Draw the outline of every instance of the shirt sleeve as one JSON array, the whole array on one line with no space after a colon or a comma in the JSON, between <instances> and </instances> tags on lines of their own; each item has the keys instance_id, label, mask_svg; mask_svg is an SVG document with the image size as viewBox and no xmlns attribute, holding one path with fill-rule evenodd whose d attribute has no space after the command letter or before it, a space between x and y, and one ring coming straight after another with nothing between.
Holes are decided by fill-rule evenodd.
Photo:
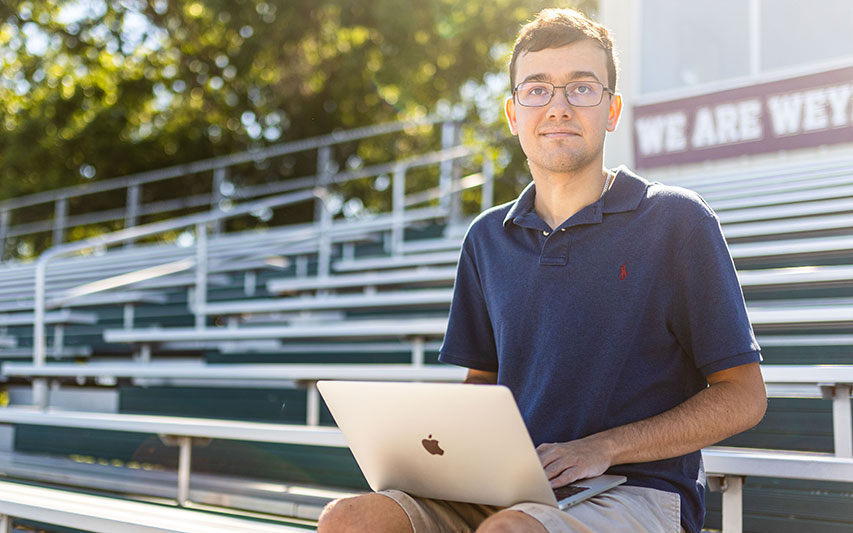
<instances>
[{"instance_id":1,"label":"shirt sleeve","mask_svg":"<svg viewBox=\"0 0 853 533\"><path fill-rule=\"evenodd\" d=\"M732 259L716 216L708 215L697 223L677 256L675 272L673 306L670 322L673 332L681 345L693 359L697 368L706 376L725 369L761 360L760 350L747 315L745 302Z\"/></svg>"},{"instance_id":2,"label":"shirt sleeve","mask_svg":"<svg viewBox=\"0 0 853 533\"><path fill-rule=\"evenodd\" d=\"M468 249L469 242L466 237L458 263L446 334L438 357L441 362L479 370L495 372L499 369L494 335L475 259Z\"/></svg>"}]
</instances>

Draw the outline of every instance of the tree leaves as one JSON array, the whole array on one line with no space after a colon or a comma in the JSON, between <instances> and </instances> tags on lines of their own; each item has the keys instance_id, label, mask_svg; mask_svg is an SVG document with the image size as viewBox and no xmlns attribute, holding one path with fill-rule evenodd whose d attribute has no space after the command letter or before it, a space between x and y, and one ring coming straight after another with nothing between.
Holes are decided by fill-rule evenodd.
<instances>
[{"instance_id":1,"label":"tree leaves","mask_svg":"<svg viewBox=\"0 0 853 533\"><path fill-rule=\"evenodd\" d=\"M486 125L469 140L493 143L505 137L501 114L482 111L501 107L504 94L497 80L504 79L509 47L520 25L549 3L538 0L374 0L367 2L348 0L60 0L8 1L0 5L0 104L4 110L0 127L0 197L4 198L126 174L268 144L435 112L439 106L464 105L473 121L488 115ZM392 142L389 146L355 147L336 155L342 163L356 152L365 159L402 156ZM266 172L246 180L286 179ZM298 162L291 175L313 172L308 162L303 169Z\"/></svg>"}]
</instances>

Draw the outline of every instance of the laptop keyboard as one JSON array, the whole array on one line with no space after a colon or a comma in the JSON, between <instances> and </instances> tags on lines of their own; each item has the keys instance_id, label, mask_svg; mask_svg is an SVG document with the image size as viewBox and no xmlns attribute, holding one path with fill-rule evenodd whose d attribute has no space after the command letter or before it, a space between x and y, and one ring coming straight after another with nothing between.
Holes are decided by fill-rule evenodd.
<instances>
[{"instance_id":1,"label":"laptop keyboard","mask_svg":"<svg viewBox=\"0 0 853 533\"><path fill-rule=\"evenodd\" d=\"M586 487L575 485L568 485L566 486L554 489L554 493L558 502L564 499L589 489Z\"/></svg>"}]
</instances>

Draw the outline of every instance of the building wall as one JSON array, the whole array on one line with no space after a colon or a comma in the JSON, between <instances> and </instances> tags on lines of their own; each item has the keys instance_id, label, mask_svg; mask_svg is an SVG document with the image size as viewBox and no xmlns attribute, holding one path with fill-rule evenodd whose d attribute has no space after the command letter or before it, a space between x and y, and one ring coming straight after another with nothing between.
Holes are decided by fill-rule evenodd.
<instances>
[{"instance_id":1,"label":"building wall","mask_svg":"<svg viewBox=\"0 0 853 533\"><path fill-rule=\"evenodd\" d=\"M622 116L615 132L609 133L605 144L605 166L611 168L624 164L634 167L633 150L633 136L630 132L633 119L632 106L634 97L637 93L636 87L639 70L638 44L635 39L640 36L639 19L639 3L628 0L600 0L598 20L611 30L617 49L620 65L617 81L617 91L622 94L624 105Z\"/></svg>"},{"instance_id":2,"label":"building wall","mask_svg":"<svg viewBox=\"0 0 853 533\"><path fill-rule=\"evenodd\" d=\"M608 137L605 164L611 167L625 162L652 177L660 178L803 161L816 158L853 157L853 41L850 37L853 3L847 0L817 0L807 3L790 0L600 0L599 20L612 30L622 62L622 80L619 87L625 101L625 111L617 131ZM740 105L741 116L748 118L740 124L744 139L729 139L726 149L698 149L676 136L671 139L684 154L679 157L659 158L651 163L637 145L637 131L649 132L649 109L655 110L658 132L668 127L676 133L692 135L697 121L723 120L736 114L735 110L751 91L750 101ZM803 108L798 140L787 134L771 138L774 117L763 91L785 93L787 98ZM841 103L832 108L821 88L830 86L834 96L842 98L846 122L839 122ZM680 106L692 109L665 125L665 109ZM822 119L829 116L820 135L808 125ZM843 99L849 88L852 98ZM653 140L646 136L641 140L647 143Z\"/></svg>"}]
</instances>

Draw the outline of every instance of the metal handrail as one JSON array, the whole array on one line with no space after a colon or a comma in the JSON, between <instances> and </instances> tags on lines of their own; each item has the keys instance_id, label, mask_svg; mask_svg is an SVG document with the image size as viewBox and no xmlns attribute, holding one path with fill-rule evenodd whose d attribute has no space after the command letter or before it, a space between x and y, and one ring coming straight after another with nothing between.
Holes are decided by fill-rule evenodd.
<instances>
[{"instance_id":1,"label":"metal handrail","mask_svg":"<svg viewBox=\"0 0 853 533\"><path fill-rule=\"evenodd\" d=\"M36 263L35 276L34 364L44 364L46 346L44 332L44 324L46 281L46 270L48 262L52 259L88 249L104 247L108 245L157 234L185 227L203 225L216 221L246 214L259 209L278 207L308 200L318 196L318 191L313 189L279 195L236 206L228 212L219 211L188 215L174 219L133 227L75 242L54 246L42 253Z\"/></svg>"},{"instance_id":2,"label":"metal handrail","mask_svg":"<svg viewBox=\"0 0 853 533\"><path fill-rule=\"evenodd\" d=\"M435 157L444 157L446 153L463 152L467 155L465 147L457 146L422 156L417 156L407 159L372 165L355 170L342 171L335 175L334 182L338 184L372 175L390 173L402 163L409 167L432 164ZM242 198L249 198L307 188L318 184L318 175L314 174L277 183L242 187L240 191ZM211 194L202 194L186 197L140 204L137 216L143 216L177 210L210 205ZM64 222L69 226L107 222L126 219L126 207L67 217ZM4 237L9 238L52 230L54 222L50 220L41 221L19 224L7 230Z\"/></svg>"},{"instance_id":3,"label":"metal handrail","mask_svg":"<svg viewBox=\"0 0 853 533\"><path fill-rule=\"evenodd\" d=\"M395 132L418 126L430 125L449 120L445 117L429 116L422 119L396 122L353 129L275 145L259 150L250 150L236 153L124 176L102 181L73 186L0 201L0 210L27 207L53 201L59 198L68 198L124 188L237 165L318 148Z\"/></svg>"},{"instance_id":4,"label":"metal handrail","mask_svg":"<svg viewBox=\"0 0 853 533\"><path fill-rule=\"evenodd\" d=\"M214 206L225 197L232 200L254 198L309 186L317 182L324 186L324 179L329 178L332 149L339 144L420 127L442 123L442 149L458 144L457 135L446 135L447 131L458 131L459 117L431 115L423 118L369 126L274 145L129 175L0 201L0 262L5 258L3 252L7 239L52 231L52 244L61 244L69 227L107 222L123 219L125 228L136 225L139 217L206 205ZM220 191L220 185L226 181L231 167L315 149L318 157L318 169L315 175L290 179L283 183L240 188L236 196ZM147 184L208 171L214 172L212 192L184 198L186 205L179 201L172 200L141 203L141 187ZM127 199L123 209L109 209L69 217L69 199L122 189L126 189ZM54 215L51 219L12 225L13 212L32 206L54 202ZM449 170L442 168L442 179L447 181ZM318 202L315 212L319 217L321 210ZM221 227L215 226L215 233L219 232Z\"/></svg>"},{"instance_id":5,"label":"metal handrail","mask_svg":"<svg viewBox=\"0 0 853 533\"><path fill-rule=\"evenodd\" d=\"M46 275L48 262L55 258L94 248L102 248L106 246L191 226L196 226L196 280L195 305L201 310L206 300L207 254L207 224L261 210L293 204L317 198L322 200L326 195L326 187L319 186L304 190L278 195L238 205L226 212L219 210L183 216L173 219L120 230L81 241L56 245L42 253L35 266L34 337L33 365L42 367L46 362L45 316L46 312ZM392 191L393 205L391 228L393 249L398 250L402 235L403 214L407 206L405 195L404 177L407 170L413 167L450 161L471 155L470 151L464 147L459 146L395 162L392 166L395 177ZM470 180L461 187L484 186L484 207L491 202L492 161L485 157L483 172L474 180ZM329 252L323 250L332 244L327 235L331 227L331 214L328 209L324 209L319 225L320 250L321 258L328 262ZM46 407L47 390L45 380L33 380L34 404ZM354 179L362 176L365 170L357 172L340 173L341 179ZM445 190L445 195L453 195L461 190L457 185ZM199 314L196 318L196 327L203 327L205 315ZM326 183L333 184L337 182L337 174ZM328 274L328 264L325 271L320 274ZM433 193L430 197L442 197Z\"/></svg>"},{"instance_id":6,"label":"metal handrail","mask_svg":"<svg viewBox=\"0 0 853 533\"><path fill-rule=\"evenodd\" d=\"M183 216L178 218L129 228L72 243L63 244L52 247L41 254L35 265L34 337L33 365L42 366L46 364L46 345L45 324L46 302L46 270L49 261L54 258L93 248L97 248L164 232L195 225L198 233L197 255L201 255L201 250L208 223L249 213L258 209L278 207L312 199L318 195L314 189L271 197L238 206L227 212L210 212ZM48 396L47 383L43 379L33 380L33 404L46 409ZM204 279L200 279L197 273L197 282L206 286L206 258L199 263L198 258L196 264L197 271L202 270Z\"/></svg>"}]
</instances>

